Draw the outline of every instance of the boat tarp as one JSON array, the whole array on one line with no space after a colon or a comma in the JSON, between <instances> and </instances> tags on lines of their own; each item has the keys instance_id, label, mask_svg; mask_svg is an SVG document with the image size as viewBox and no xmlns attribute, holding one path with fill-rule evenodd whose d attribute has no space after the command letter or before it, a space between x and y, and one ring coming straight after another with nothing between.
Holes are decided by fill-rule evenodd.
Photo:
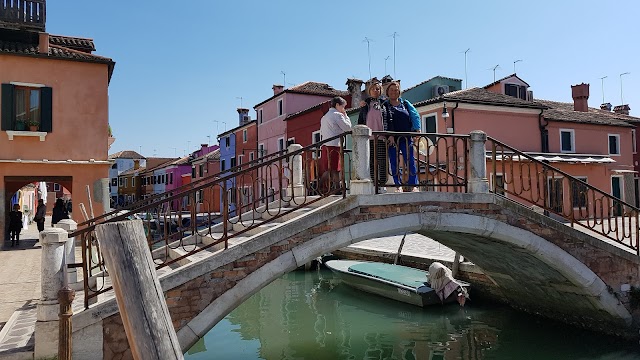
<instances>
[{"instance_id":1,"label":"boat tarp","mask_svg":"<svg viewBox=\"0 0 640 360\"><path fill-rule=\"evenodd\" d=\"M351 272L362 274L404 285L409 287L416 288L423 286L428 281L427 272L420 270L402 266L383 263L374 263L365 262L351 265L348 270Z\"/></svg>"}]
</instances>

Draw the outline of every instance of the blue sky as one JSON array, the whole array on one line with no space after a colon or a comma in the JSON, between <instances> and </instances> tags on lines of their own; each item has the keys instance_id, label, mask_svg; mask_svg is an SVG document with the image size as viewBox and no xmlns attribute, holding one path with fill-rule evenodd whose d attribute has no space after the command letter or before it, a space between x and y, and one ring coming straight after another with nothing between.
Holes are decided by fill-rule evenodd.
<instances>
[{"instance_id":1,"label":"blue sky","mask_svg":"<svg viewBox=\"0 0 640 360\"><path fill-rule=\"evenodd\" d=\"M518 75L530 84L536 98L571 102L571 84L591 83L589 105L597 108L602 101L601 77L607 76L604 83L605 101L620 105L620 73L631 72L622 78L624 102L631 106L631 115L640 116L640 46L638 25L640 1L620 0L608 3L593 0L479 1L286 1L216 1L212 0L150 1L113 0L108 1L62 0L47 2L47 32L54 34L94 38L98 55L110 57L117 62L109 90L111 127L117 139L110 151L135 150L146 156L179 156L198 148L201 143L214 142L217 134L238 125L236 108L243 104L255 119L253 106L271 96L273 84L283 82L282 70L286 75L286 87L308 81L325 82L339 89L346 89L345 82L347 77L370 78L366 38L370 39L371 68L373 76L383 77L386 62L387 72L409 87L436 75L465 79L463 52L468 48L467 69L469 86L483 86L493 81L493 67L497 64L496 79L511 74L516 59ZM394 75L393 32L397 32Z\"/></svg>"}]
</instances>

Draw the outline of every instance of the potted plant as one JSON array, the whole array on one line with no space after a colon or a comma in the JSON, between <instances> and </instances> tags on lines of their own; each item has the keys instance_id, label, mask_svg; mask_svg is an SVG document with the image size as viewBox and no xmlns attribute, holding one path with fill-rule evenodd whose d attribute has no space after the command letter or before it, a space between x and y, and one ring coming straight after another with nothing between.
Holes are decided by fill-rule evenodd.
<instances>
[{"instance_id":1,"label":"potted plant","mask_svg":"<svg viewBox=\"0 0 640 360\"><path fill-rule=\"evenodd\" d=\"M26 122L22 119L16 119L15 126L15 130L18 131L24 131L26 128Z\"/></svg>"},{"instance_id":2,"label":"potted plant","mask_svg":"<svg viewBox=\"0 0 640 360\"><path fill-rule=\"evenodd\" d=\"M38 131L40 123L39 121L33 120L29 120L28 122L29 130L32 131Z\"/></svg>"}]
</instances>

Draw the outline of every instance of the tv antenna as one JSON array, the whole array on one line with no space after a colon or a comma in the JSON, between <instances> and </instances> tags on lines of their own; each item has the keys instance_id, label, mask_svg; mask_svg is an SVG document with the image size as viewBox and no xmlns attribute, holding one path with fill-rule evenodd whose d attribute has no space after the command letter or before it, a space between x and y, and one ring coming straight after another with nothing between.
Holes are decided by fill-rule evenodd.
<instances>
[{"instance_id":1,"label":"tv antenna","mask_svg":"<svg viewBox=\"0 0 640 360\"><path fill-rule=\"evenodd\" d=\"M524 61L521 59L517 59L519 60L516 60L513 62L514 74L516 74L516 63ZM495 82L495 79L494 80Z\"/></svg>"},{"instance_id":2,"label":"tv antenna","mask_svg":"<svg viewBox=\"0 0 640 360\"><path fill-rule=\"evenodd\" d=\"M630 74L630 72L625 72L621 74L620 75L620 87L621 101L621 105L624 105L623 94L622 80L622 76Z\"/></svg>"},{"instance_id":3,"label":"tv antenna","mask_svg":"<svg viewBox=\"0 0 640 360\"><path fill-rule=\"evenodd\" d=\"M604 77L600 77L601 83L602 99L602 104L606 103L605 102L604 87L604 79L608 77L609 76L602 76Z\"/></svg>"},{"instance_id":4,"label":"tv antenna","mask_svg":"<svg viewBox=\"0 0 640 360\"><path fill-rule=\"evenodd\" d=\"M470 50L470 48L468 48L468 49L464 51L464 55L465 63L464 62L465 68L465 89L468 88L467 70L467 54Z\"/></svg>"},{"instance_id":5,"label":"tv antenna","mask_svg":"<svg viewBox=\"0 0 640 360\"><path fill-rule=\"evenodd\" d=\"M499 68L499 64L498 64L493 67L494 68L490 68L487 70L493 70L493 80L495 83L496 74L495 76L496 72L496 68L497 69Z\"/></svg>"},{"instance_id":6,"label":"tv antenna","mask_svg":"<svg viewBox=\"0 0 640 360\"><path fill-rule=\"evenodd\" d=\"M397 77L396 72L396 37L400 35L396 32L395 32L390 36L393 37L393 56L394 60L393 64L394 78L396 78Z\"/></svg>"},{"instance_id":7,"label":"tv antenna","mask_svg":"<svg viewBox=\"0 0 640 360\"><path fill-rule=\"evenodd\" d=\"M366 37L365 37L363 41L367 43L368 62L369 77L370 79L372 78L371 71L371 65L370 46L370 42L373 40Z\"/></svg>"},{"instance_id":8,"label":"tv antenna","mask_svg":"<svg viewBox=\"0 0 640 360\"><path fill-rule=\"evenodd\" d=\"M243 108L243 97L239 96L241 97L237 97L235 98L240 100L240 108Z\"/></svg>"},{"instance_id":9,"label":"tv antenna","mask_svg":"<svg viewBox=\"0 0 640 360\"><path fill-rule=\"evenodd\" d=\"M385 75L387 75L387 61L390 57L391 56L387 56L384 60L385 60Z\"/></svg>"},{"instance_id":10,"label":"tv antenna","mask_svg":"<svg viewBox=\"0 0 640 360\"><path fill-rule=\"evenodd\" d=\"M286 86L286 73L283 71L279 72L283 75L283 86Z\"/></svg>"}]
</instances>

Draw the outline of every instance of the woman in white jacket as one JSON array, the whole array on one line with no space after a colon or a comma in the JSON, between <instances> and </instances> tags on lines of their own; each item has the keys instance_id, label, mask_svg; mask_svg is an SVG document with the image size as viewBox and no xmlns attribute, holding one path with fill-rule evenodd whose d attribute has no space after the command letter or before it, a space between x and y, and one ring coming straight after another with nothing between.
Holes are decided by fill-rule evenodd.
<instances>
[{"instance_id":1,"label":"woman in white jacket","mask_svg":"<svg viewBox=\"0 0 640 360\"><path fill-rule=\"evenodd\" d=\"M318 173L322 174L320 178L320 191L324 193L328 192L333 186L337 187L341 166L340 139L337 138L322 145ZM351 130L351 123L346 113L346 109L347 101L341 97L334 97L331 101L331 107L327 113L321 118L320 132L322 140L332 138L345 132Z\"/></svg>"}]
</instances>

